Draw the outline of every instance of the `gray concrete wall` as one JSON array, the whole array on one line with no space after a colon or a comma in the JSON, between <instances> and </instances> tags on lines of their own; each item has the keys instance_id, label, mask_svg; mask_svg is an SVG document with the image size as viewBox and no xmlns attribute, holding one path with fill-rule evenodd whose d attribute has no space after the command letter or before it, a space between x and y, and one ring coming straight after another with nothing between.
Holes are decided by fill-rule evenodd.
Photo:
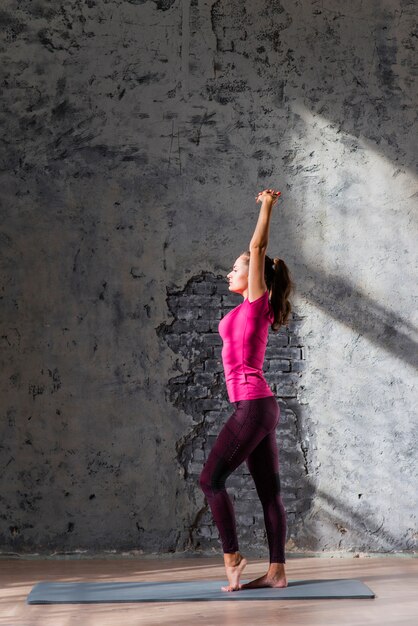
<instances>
[{"instance_id":1,"label":"gray concrete wall","mask_svg":"<svg viewBox=\"0 0 418 626\"><path fill-rule=\"evenodd\" d=\"M0 12L1 42L1 350L0 548L3 553L104 550L175 551L221 550L218 535L197 478L214 438L231 411L220 365L219 318L241 299L227 292L225 277L237 255L247 248L257 219L256 192L271 185L283 194L274 208L268 253L286 259L298 287L290 327L270 336L265 369L282 409L282 420L278 429L283 495L288 517L287 551L414 551L417 544L417 304L416 63L417 29L414 3L402 0L361 2L142 2L15 2L4 0ZM244 466L229 479L243 550L252 547L267 555L261 506Z\"/></svg>"}]
</instances>

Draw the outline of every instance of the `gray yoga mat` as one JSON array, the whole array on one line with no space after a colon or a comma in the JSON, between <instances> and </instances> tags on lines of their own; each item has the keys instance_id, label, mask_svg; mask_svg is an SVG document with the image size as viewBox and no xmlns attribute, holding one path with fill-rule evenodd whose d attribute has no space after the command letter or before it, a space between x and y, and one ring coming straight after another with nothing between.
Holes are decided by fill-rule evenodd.
<instances>
[{"instance_id":1,"label":"gray yoga mat","mask_svg":"<svg viewBox=\"0 0 418 626\"><path fill-rule=\"evenodd\" d=\"M325 580L289 580L287 588L270 588L248 589L230 592L222 591L220 587L228 585L228 581L206 580L187 582L114 582L97 583L93 582L40 582L33 587L27 598L27 604L83 603L157 602L178 601L226 600L230 601L328 598L374 598L375 594L361 581L353 579L327 579ZM241 580L242 585L250 580Z\"/></svg>"}]
</instances>

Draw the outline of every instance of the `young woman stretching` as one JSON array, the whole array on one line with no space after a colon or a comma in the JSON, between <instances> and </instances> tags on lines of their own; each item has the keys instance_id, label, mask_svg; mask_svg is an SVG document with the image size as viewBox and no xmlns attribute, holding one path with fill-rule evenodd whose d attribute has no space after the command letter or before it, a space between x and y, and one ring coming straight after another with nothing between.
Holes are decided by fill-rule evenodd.
<instances>
[{"instance_id":1,"label":"young woman stretching","mask_svg":"<svg viewBox=\"0 0 418 626\"><path fill-rule=\"evenodd\" d=\"M294 286L288 268L282 259L266 256L271 211L280 193L269 188L258 194L256 201L262 201L258 222L248 250L236 259L233 269L227 276L230 291L241 294L245 300L220 320L218 329L223 341L222 357L229 400L236 408L222 428L199 477L199 483L209 504L221 538L227 577L230 584L221 590L230 591L258 587L287 587L285 567L286 515L281 497L278 452L275 430L280 418L280 408L263 375L263 365L270 324L275 332L287 321L292 307L288 299ZM245 461L253 478L262 504L270 554L270 564L267 574L242 586L239 581L247 561L239 551L234 510L225 486L226 478Z\"/></svg>"}]
</instances>

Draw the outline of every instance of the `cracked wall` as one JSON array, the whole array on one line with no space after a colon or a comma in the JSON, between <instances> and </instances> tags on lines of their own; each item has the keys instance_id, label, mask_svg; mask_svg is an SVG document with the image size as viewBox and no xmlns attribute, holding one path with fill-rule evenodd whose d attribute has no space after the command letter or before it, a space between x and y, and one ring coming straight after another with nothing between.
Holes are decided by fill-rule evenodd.
<instances>
[{"instance_id":1,"label":"cracked wall","mask_svg":"<svg viewBox=\"0 0 418 626\"><path fill-rule=\"evenodd\" d=\"M219 536L206 500L201 504L203 496L199 484L199 475L222 426L234 409L227 397L221 354L222 341L217 328L221 318L240 302L236 295L230 293L225 278L205 272L189 280L183 290L169 290L167 302L175 321L159 326L158 332L174 352L188 359L189 367L187 371L170 379L168 383L168 396L170 401L191 416L192 427L176 444L178 460L184 472L185 487L196 507L196 518L190 526L190 548L207 550L219 545ZM283 499L288 518L287 549L293 548L300 521L311 506L314 489L312 479L314 472L309 470L308 456L313 444L313 433L309 433L309 426L301 424L303 409L296 396L305 364L305 350L301 343L300 331L303 321L294 311L288 324L275 333L270 331L266 352L264 370L265 376L280 405L281 417L277 431ZM250 547L264 553L267 545L262 507L246 465L242 464L228 479L227 488L234 504L241 548Z\"/></svg>"},{"instance_id":2,"label":"cracked wall","mask_svg":"<svg viewBox=\"0 0 418 626\"><path fill-rule=\"evenodd\" d=\"M0 38L3 140L0 145L1 249L1 438L0 549L5 552L104 550L175 551L221 548L195 477L222 422L230 414L219 364L218 317L235 304L222 282L237 255L248 247L260 207L252 201L258 190L274 185L283 193L273 212L268 253L286 259L296 283L295 314L287 337L270 335L265 369L283 410L278 433L282 481L289 521L288 550L416 551L417 349L417 316L416 49L416 7L408 0L341 3L262 0L255 2L152 1L66 2L4 0L0 12ZM250 478L239 470L230 480L244 542L263 548L263 530Z\"/></svg>"}]
</instances>

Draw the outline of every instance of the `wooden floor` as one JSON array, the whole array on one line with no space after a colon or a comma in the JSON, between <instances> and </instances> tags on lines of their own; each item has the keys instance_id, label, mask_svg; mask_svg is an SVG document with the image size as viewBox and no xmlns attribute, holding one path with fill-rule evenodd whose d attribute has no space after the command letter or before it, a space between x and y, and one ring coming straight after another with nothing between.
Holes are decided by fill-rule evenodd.
<instances>
[{"instance_id":1,"label":"wooden floor","mask_svg":"<svg viewBox=\"0 0 418 626\"><path fill-rule=\"evenodd\" d=\"M126 625L169 626L203 625L208 626L267 626L271 625L358 626L418 626L418 558L384 556L380 557L345 558L297 558L287 557L286 570L288 580L296 579L356 578L368 585L377 596L373 599L336 599L262 601L206 601L153 603L27 605L26 599L33 586L40 581L174 581L219 580L221 586L226 580L222 556L216 557L98 559L52 560L0 559L0 625L5 626L62 626L66 625L89 626L122 626ZM241 580L252 579L266 573L268 561L248 558L248 563Z\"/></svg>"}]
</instances>

